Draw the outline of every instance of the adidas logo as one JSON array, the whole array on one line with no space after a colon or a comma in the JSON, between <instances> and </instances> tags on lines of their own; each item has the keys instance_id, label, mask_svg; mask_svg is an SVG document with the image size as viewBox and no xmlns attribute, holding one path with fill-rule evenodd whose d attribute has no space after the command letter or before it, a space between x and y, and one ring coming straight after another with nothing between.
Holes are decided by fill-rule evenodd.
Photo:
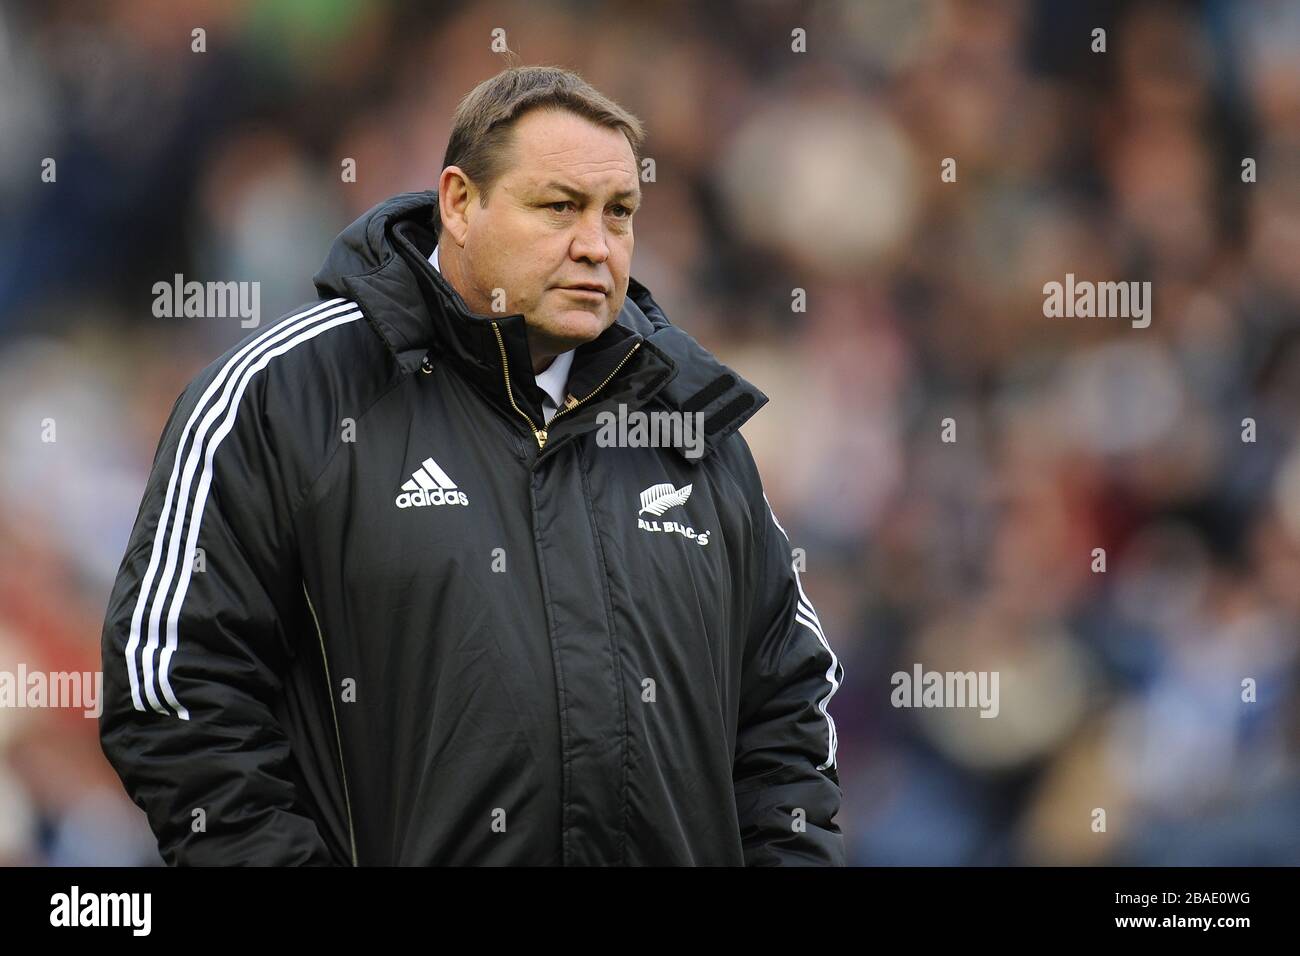
<instances>
[{"instance_id":1,"label":"adidas logo","mask_svg":"<svg viewBox=\"0 0 1300 956\"><path fill-rule=\"evenodd\" d=\"M654 532L677 533L702 546L708 546L710 531L697 532L693 528L679 522L669 521L646 520L640 516L647 513L659 518L670 508L685 505L690 496L693 485L688 484L677 490L671 483L660 483L646 489L640 493L640 507L637 521L639 530Z\"/></svg>"},{"instance_id":2,"label":"adidas logo","mask_svg":"<svg viewBox=\"0 0 1300 956\"><path fill-rule=\"evenodd\" d=\"M399 508L451 505L468 506L468 499L464 492L458 490L455 484L441 467L431 458L426 458L410 480L401 485L402 491L394 501Z\"/></svg>"}]
</instances>

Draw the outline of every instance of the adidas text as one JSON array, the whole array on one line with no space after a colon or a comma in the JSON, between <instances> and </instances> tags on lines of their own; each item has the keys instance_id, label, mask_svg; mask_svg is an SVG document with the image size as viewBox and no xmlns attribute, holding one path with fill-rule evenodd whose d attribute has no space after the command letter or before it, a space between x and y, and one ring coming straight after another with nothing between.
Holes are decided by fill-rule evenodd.
<instances>
[{"instance_id":1,"label":"adidas text","mask_svg":"<svg viewBox=\"0 0 1300 956\"><path fill-rule=\"evenodd\" d=\"M414 492L404 492L397 496L395 504L400 508L451 505L468 506L468 499L465 493L455 490L445 491L439 488L429 490L421 489Z\"/></svg>"}]
</instances>

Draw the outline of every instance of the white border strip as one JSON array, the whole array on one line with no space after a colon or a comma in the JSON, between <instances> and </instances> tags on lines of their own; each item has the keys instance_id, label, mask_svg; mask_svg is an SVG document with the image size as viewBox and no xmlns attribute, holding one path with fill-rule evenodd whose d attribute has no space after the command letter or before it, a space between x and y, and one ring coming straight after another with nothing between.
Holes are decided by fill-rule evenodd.
<instances>
[{"instance_id":1,"label":"white border strip","mask_svg":"<svg viewBox=\"0 0 1300 956\"><path fill-rule=\"evenodd\" d=\"M340 298L334 298L286 318L250 341L229 359L198 400L182 432L176 451L162 510L157 525L150 561L141 584L125 654L134 707L141 712L145 710L140 692L141 682L137 672L136 653L139 646L145 606L154 592L154 577L159 567L168 525L171 521L173 503L188 495L188 488L191 477L187 471L180 497L175 492L188 437L211 398L236 369L252 353L269 345L272 341L353 305ZM153 690L152 671L152 647L147 647L146 689L152 707L160 713L168 713L161 706ZM170 581L170 567L166 580L160 583L153 603L159 605ZM156 615L150 616L153 633L152 645L156 648ZM218 403L224 402L230 391L229 386ZM202 435L196 441L196 448L202 441Z\"/></svg>"},{"instance_id":2,"label":"white border strip","mask_svg":"<svg viewBox=\"0 0 1300 956\"><path fill-rule=\"evenodd\" d=\"M838 766L836 754L838 743L837 732L834 721L827 708L830 701L839 688L841 680L839 662L824 633L811 601L804 591L797 566L792 559L791 565L800 598L796 610L796 620L814 633L832 659L825 676L831 689L818 703L817 708L826 718L828 725L828 759L816 767L818 771ZM763 496L773 521L790 544L789 536L778 520L764 491Z\"/></svg>"}]
</instances>

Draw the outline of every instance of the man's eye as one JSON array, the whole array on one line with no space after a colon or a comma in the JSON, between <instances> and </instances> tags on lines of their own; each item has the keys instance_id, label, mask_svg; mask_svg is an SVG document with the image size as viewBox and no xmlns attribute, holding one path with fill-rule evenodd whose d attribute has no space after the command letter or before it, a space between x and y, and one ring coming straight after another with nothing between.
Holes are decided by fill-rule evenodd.
<instances>
[{"instance_id":1,"label":"man's eye","mask_svg":"<svg viewBox=\"0 0 1300 956\"><path fill-rule=\"evenodd\" d=\"M620 204L616 204L611 210L618 214L620 218L630 218L632 210L630 208Z\"/></svg>"},{"instance_id":2,"label":"man's eye","mask_svg":"<svg viewBox=\"0 0 1300 956\"><path fill-rule=\"evenodd\" d=\"M565 212L572 205L571 201L558 201L547 204L549 208L556 212Z\"/></svg>"}]
</instances>

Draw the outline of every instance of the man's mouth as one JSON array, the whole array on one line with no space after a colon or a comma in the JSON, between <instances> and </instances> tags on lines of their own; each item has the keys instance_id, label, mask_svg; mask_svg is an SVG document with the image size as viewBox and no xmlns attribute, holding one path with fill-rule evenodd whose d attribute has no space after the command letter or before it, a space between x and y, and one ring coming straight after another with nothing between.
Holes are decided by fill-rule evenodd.
<instances>
[{"instance_id":1,"label":"man's mouth","mask_svg":"<svg viewBox=\"0 0 1300 956\"><path fill-rule=\"evenodd\" d=\"M557 287L564 291L602 296L609 294L607 288L601 285L593 283L582 283L565 286Z\"/></svg>"}]
</instances>

